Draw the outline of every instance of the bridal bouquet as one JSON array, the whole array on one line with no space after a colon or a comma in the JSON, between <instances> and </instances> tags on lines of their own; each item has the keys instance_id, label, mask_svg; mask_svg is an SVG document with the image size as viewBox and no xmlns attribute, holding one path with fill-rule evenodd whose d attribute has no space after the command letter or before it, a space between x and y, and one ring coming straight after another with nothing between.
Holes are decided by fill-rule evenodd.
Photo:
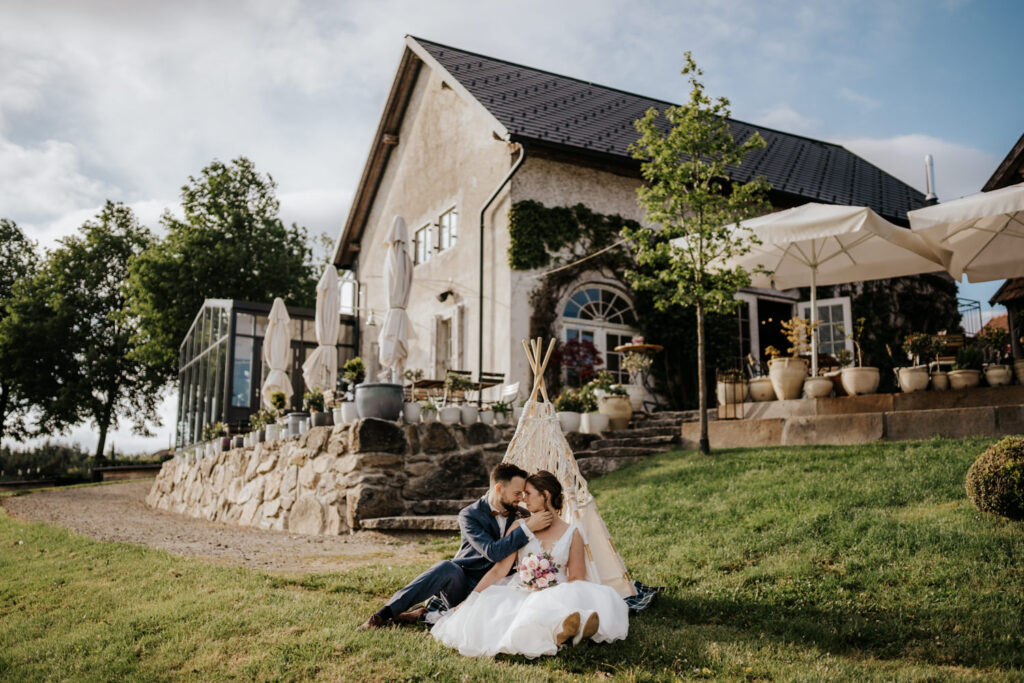
<instances>
[{"instance_id":1,"label":"bridal bouquet","mask_svg":"<svg viewBox=\"0 0 1024 683\"><path fill-rule=\"evenodd\" d=\"M547 588L557 584L556 578L559 568L548 551L539 555L531 553L520 565L518 571L519 577L523 585L535 590Z\"/></svg>"}]
</instances>

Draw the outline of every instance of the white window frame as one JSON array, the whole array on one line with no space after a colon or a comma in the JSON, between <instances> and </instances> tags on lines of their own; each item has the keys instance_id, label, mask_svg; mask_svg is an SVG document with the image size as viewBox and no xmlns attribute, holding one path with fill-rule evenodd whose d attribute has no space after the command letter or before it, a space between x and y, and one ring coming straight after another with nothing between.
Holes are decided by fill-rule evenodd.
<instances>
[{"instance_id":1,"label":"white window frame","mask_svg":"<svg viewBox=\"0 0 1024 683\"><path fill-rule=\"evenodd\" d=\"M437 251L442 252L455 246L458 240L458 212L455 206L442 213L438 219L438 240ZM449 220L447 226L445 220L447 216Z\"/></svg>"},{"instance_id":2,"label":"white window frame","mask_svg":"<svg viewBox=\"0 0 1024 683\"><path fill-rule=\"evenodd\" d=\"M420 265L428 262L432 256L433 252L432 237L432 231L433 225L428 223L415 231L413 240L414 246L414 265Z\"/></svg>"},{"instance_id":3,"label":"white window frame","mask_svg":"<svg viewBox=\"0 0 1024 683\"><path fill-rule=\"evenodd\" d=\"M598 289L611 291L623 299L631 309L635 319L636 313L632 302L626 294L617 288L600 282L592 282L575 287L561 304L559 309L560 339L563 344L567 342L569 329L590 332L594 338L594 344L605 363L599 369L607 369L607 359L609 351L613 351L606 348L606 333L612 333L633 336L640 334L640 330L623 324L572 317L565 317L564 312L566 307L573 296L580 291L588 289ZM563 381L567 371L563 369Z\"/></svg>"},{"instance_id":4,"label":"white window frame","mask_svg":"<svg viewBox=\"0 0 1024 683\"><path fill-rule=\"evenodd\" d=\"M849 337L853 331L851 298L848 296L825 299L818 299L816 302L820 312L820 307L830 307L838 304L842 305L843 313L843 320L842 324L846 334L844 341L844 346L852 355L854 352L854 346L853 342ZM809 320L810 318L810 300L797 302L797 307L798 315ZM819 348L819 353L823 352Z\"/></svg>"}]
</instances>

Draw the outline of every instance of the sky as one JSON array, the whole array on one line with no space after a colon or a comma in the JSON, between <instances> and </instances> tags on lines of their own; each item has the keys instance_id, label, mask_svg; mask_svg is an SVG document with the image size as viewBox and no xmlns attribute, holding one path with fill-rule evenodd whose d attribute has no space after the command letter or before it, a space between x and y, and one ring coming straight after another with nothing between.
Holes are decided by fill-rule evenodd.
<instances>
[{"instance_id":1,"label":"sky","mask_svg":"<svg viewBox=\"0 0 1024 683\"><path fill-rule=\"evenodd\" d=\"M176 209L180 188L214 158L226 161L244 155L277 181L283 220L336 236L343 224L408 34L672 102L684 100L688 85L679 74L684 50L693 51L710 94L730 98L733 118L839 143L923 192L925 153L935 157L936 191L941 202L977 192L1023 132L1019 68L1024 52L1018 29L1024 24L1024 4L1014 0L737 0L733 1L569 0L561 2L419 1L382 0L315 2L260 0L248 2L41 0L0 0L0 216L14 220L46 249L97 213L106 199L125 202L154 230L163 211ZM151 438L133 436L124 425L111 436L116 449L127 453L166 447L171 437L175 401L170 396L163 405L164 426ZM986 302L999 283L962 286L961 295ZM64 437L90 447L95 444L94 429L86 424Z\"/></svg>"}]
</instances>

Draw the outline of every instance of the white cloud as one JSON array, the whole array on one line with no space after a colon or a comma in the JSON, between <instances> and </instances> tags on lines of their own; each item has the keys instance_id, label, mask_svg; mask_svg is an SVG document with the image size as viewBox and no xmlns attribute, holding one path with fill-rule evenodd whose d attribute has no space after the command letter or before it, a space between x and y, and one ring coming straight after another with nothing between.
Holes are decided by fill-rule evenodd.
<instances>
[{"instance_id":1,"label":"white cloud","mask_svg":"<svg viewBox=\"0 0 1024 683\"><path fill-rule=\"evenodd\" d=\"M47 140L37 147L26 147L0 138L0 205L6 217L26 216L30 218L54 216L74 209L88 203L95 203L108 189L103 182L85 175L80 169L78 150L74 144L53 140Z\"/></svg>"},{"instance_id":2,"label":"white cloud","mask_svg":"<svg viewBox=\"0 0 1024 683\"><path fill-rule=\"evenodd\" d=\"M817 122L803 115L786 105L779 105L762 112L752 123L787 132L806 135L810 135L820 127Z\"/></svg>"},{"instance_id":3,"label":"white cloud","mask_svg":"<svg viewBox=\"0 0 1024 683\"><path fill-rule=\"evenodd\" d=\"M880 101L863 94L854 91L847 87L843 87L838 92L838 98L855 104L865 111L869 111L874 110L881 106Z\"/></svg>"}]
</instances>

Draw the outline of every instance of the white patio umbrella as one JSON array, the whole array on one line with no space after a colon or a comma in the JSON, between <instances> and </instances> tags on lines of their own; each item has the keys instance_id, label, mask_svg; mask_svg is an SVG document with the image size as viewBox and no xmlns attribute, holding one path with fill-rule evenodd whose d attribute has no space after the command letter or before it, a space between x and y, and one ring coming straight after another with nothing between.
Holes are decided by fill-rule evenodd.
<instances>
[{"instance_id":1,"label":"white patio umbrella","mask_svg":"<svg viewBox=\"0 0 1024 683\"><path fill-rule=\"evenodd\" d=\"M958 281L965 273L971 283L1024 276L1024 183L1016 185L908 212L911 228L931 245L950 250L952 254L949 271Z\"/></svg>"},{"instance_id":2,"label":"white patio umbrella","mask_svg":"<svg viewBox=\"0 0 1024 683\"><path fill-rule=\"evenodd\" d=\"M302 366L304 382L309 389L320 389L323 393L336 387L338 357L336 344L340 328L340 295L338 274L334 265L328 265L318 283L315 316L315 327L318 346Z\"/></svg>"},{"instance_id":3,"label":"white patio umbrella","mask_svg":"<svg viewBox=\"0 0 1024 683\"><path fill-rule=\"evenodd\" d=\"M415 336L406 309L411 288L413 264L408 249L408 230L402 217L396 215L385 241L387 248L384 273L384 284L387 294L388 308L378 337L380 362L383 367L391 368L391 382L402 384L402 366L408 355L408 344Z\"/></svg>"},{"instance_id":4,"label":"white patio umbrella","mask_svg":"<svg viewBox=\"0 0 1024 683\"><path fill-rule=\"evenodd\" d=\"M287 374L288 366L291 360L291 342L290 319L282 299L278 297L274 300L270 314L265 336L263 342L263 358L270 370L262 386L261 394L264 405L271 407L270 395L276 391L282 391L289 400L293 393L291 382Z\"/></svg>"},{"instance_id":5,"label":"white patio umbrella","mask_svg":"<svg viewBox=\"0 0 1024 683\"><path fill-rule=\"evenodd\" d=\"M895 277L944 270L950 254L941 250L937 252L912 232L889 222L867 207L809 203L804 205L744 221L742 225L752 230L761 243L745 255L719 264L723 269L741 266L750 271L760 266L770 273L752 273L752 286L783 289L809 286L811 294L811 323L817 322L816 286ZM817 374L817 336L814 332L811 339L812 374ZM685 247L685 238L678 238L673 244Z\"/></svg>"}]
</instances>

